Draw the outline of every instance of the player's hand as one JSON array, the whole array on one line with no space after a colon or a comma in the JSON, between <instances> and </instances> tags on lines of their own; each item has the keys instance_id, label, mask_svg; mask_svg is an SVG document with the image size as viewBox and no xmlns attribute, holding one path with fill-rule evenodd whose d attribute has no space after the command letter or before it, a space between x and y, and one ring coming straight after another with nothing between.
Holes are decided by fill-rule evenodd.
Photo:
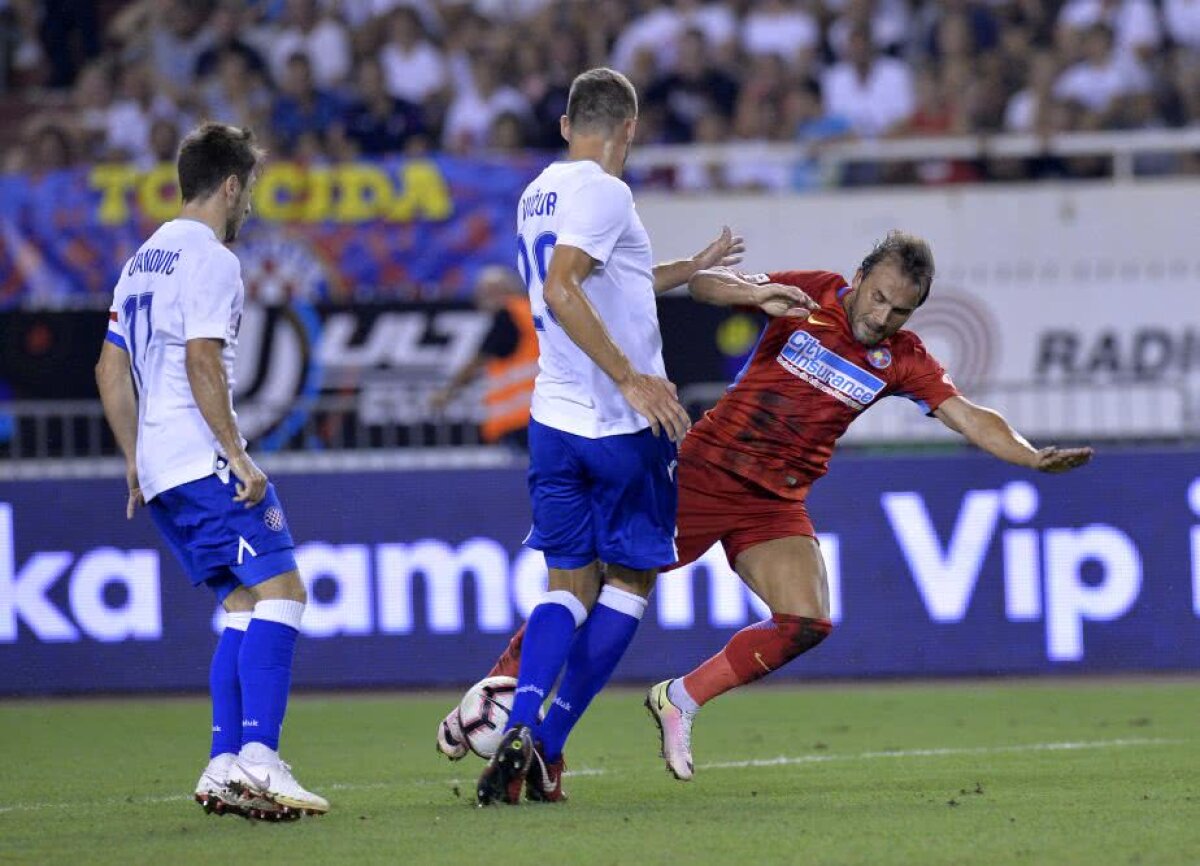
<instances>
[{"instance_id":1,"label":"player's hand","mask_svg":"<svg viewBox=\"0 0 1200 866\"><path fill-rule=\"evenodd\" d=\"M128 489L128 496L126 510L126 516L130 521L134 516L136 509L145 505L145 501L140 488L136 466L128 466L126 473L126 477Z\"/></svg>"},{"instance_id":2,"label":"player's hand","mask_svg":"<svg viewBox=\"0 0 1200 866\"><path fill-rule=\"evenodd\" d=\"M672 382L660 377L636 373L619 385L622 394L634 409L650 421L653 434L658 436L662 430L675 442L680 442L692 424L690 418L678 400L676 387Z\"/></svg>"},{"instance_id":3,"label":"player's hand","mask_svg":"<svg viewBox=\"0 0 1200 866\"><path fill-rule=\"evenodd\" d=\"M730 227L725 226L718 238L693 257L693 262L698 270L705 270L715 267L730 267L741 262L745 251L744 237L734 236Z\"/></svg>"},{"instance_id":4,"label":"player's hand","mask_svg":"<svg viewBox=\"0 0 1200 866\"><path fill-rule=\"evenodd\" d=\"M244 502L247 509L256 505L265 497L267 489L268 479L266 475L251 459L245 450L229 458L230 469L237 481L234 502Z\"/></svg>"},{"instance_id":5,"label":"player's hand","mask_svg":"<svg viewBox=\"0 0 1200 866\"><path fill-rule=\"evenodd\" d=\"M820 309L820 305L798 287L784 284L769 283L753 286L754 304L772 317L796 317L805 318L811 313Z\"/></svg>"},{"instance_id":6,"label":"player's hand","mask_svg":"<svg viewBox=\"0 0 1200 866\"><path fill-rule=\"evenodd\" d=\"M1093 449L1089 447L1071 448L1059 448L1055 446L1051 446L1038 450L1033 460L1032 467L1038 471L1053 474L1066 472L1084 465L1090 461L1094 453Z\"/></svg>"}]
</instances>

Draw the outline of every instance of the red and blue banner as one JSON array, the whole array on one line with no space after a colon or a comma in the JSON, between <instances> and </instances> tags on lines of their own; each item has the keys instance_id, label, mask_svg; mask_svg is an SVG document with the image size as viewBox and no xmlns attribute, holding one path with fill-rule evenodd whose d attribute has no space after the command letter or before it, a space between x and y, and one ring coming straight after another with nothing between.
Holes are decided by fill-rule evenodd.
<instances>
[{"instance_id":1,"label":"red and blue banner","mask_svg":"<svg viewBox=\"0 0 1200 866\"><path fill-rule=\"evenodd\" d=\"M466 297L479 270L486 265L514 263L515 206L523 188L541 170L547 158L516 160L467 160L441 157L308 165L268 161L254 189L251 218L236 246L249 296L269 301L345 301ZM0 309L18 306L102 305L107 302L121 266L155 228L178 214L179 196L174 165L165 164L145 170L130 164L105 164L42 175L0 175Z\"/></svg>"}]
</instances>

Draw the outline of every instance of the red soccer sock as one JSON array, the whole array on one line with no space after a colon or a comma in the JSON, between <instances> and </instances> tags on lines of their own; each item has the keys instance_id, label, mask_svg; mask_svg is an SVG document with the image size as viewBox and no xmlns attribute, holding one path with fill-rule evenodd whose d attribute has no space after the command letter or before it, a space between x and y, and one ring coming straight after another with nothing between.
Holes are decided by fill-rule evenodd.
<instances>
[{"instance_id":1,"label":"red soccer sock","mask_svg":"<svg viewBox=\"0 0 1200 866\"><path fill-rule=\"evenodd\" d=\"M701 705L732 689L759 679L817 645L828 636L833 625L828 619L816 619L775 613L772 618L746 627L733 636L721 652L707 660L683 678L683 686L696 703Z\"/></svg>"},{"instance_id":2,"label":"red soccer sock","mask_svg":"<svg viewBox=\"0 0 1200 866\"><path fill-rule=\"evenodd\" d=\"M519 670L522 644L525 632L525 626L523 623L511 639L505 651L498 659L487 675L488 677L497 676L507 676L517 678Z\"/></svg>"}]
</instances>

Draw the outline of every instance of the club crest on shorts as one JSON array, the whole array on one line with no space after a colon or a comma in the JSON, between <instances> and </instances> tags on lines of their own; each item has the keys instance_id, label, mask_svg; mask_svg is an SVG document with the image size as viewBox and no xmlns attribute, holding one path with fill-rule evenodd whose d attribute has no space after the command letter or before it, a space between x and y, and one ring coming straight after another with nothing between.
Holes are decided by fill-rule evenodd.
<instances>
[{"instance_id":1,"label":"club crest on shorts","mask_svg":"<svg viewBox=\"0 0 1200 866\"><path fill-rule=\"evenodd\" d=\"M880 347L869 349L866 356L868 363L876 369L885 369L890 366L892 359L891 351L886 348Z\"/></svg>"},{"instance_id":2,"label":"club crest on shorts","mask_svg":"<svg viewBox=\"0 0 1200 866\"><path fill-rule=\"evenodd\" d=\"M283 530L285 522L284 515L281 508L274 506L270 506L266 511L264 515L264 522L269 529L278 532Z\"/></svg>"}]
</instances>

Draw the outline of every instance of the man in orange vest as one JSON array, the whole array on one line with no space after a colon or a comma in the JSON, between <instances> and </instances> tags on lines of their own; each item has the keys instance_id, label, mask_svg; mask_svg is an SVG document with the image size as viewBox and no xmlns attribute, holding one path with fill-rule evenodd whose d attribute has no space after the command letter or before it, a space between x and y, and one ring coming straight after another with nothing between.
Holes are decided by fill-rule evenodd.
<instances>
[{"instance_id":1,"label":"man in orange vest","mask_svg":"<svg viewBox=\"0 0 1200 866\"><path fill-rule=\"evenodd\" d=\"M484 417L480 427L481 438L488 443L502 442L525 449L534 381L538 372L539 346L526 291L515 271L505 266L491 266L482 271L475 288L476 308L492 313L492 325L476 355L454 374L448 384L436 393L431 400L431 408L439 414L463 388L481 376L485 378Z\"/></svg>"}]
</instances>

